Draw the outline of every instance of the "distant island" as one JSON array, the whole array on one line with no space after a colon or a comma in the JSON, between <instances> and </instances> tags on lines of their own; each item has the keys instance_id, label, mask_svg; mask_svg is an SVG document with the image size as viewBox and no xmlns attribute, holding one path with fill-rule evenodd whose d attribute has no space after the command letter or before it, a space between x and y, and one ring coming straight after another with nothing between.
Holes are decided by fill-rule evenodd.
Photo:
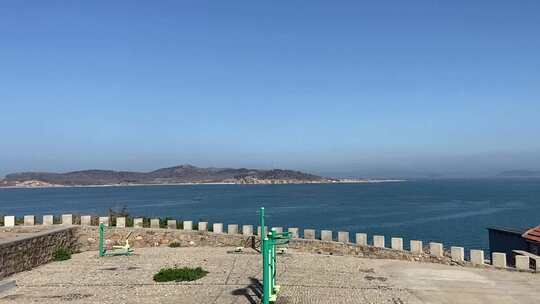
<instances>
[{"instance_id":1,"label":"distant island","mask_svg":"<svg viewBox=\"0 0 540 304\"><path fill-rule=\"evenodd\" d=\"M540 177L540 170L507 170L509 171L504 171L499 173L497 176L498 177Z\"/></svg>"},{"instance_id":2,"label":"distant island","mask_svg":"<svg viewBox=\"0 0 540 304\"><path fill-rule=\"evenodd\" d=\"M6 175L4 179L0 180L0 187L44 187L67 186L110 186L133 185L156 185L179 184L296 184L319 183L333 183L370 182L393 181L391 180L345 179L326 178L316 175L298 171L277 169L267 170L242 168L238 169L228 168L202 168L190 165L182 165L173 167L164 168L149 172L139 172L104 170L86 170L63 173L31 172L15 173Z\"/></svg>"}]
</instances>

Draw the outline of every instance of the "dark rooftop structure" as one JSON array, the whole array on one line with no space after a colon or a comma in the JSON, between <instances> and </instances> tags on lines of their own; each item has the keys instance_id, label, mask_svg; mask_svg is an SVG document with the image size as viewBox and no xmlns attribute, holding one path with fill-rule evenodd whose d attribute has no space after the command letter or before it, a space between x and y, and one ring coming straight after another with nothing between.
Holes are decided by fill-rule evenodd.
<instances>
[{"instance_id":1,"label":"dark rooftop structure","mask_svg":"<svg viewBox=\"0 0 540 304\"><path fill-rule=\"evenodd\" d=\"M540 225L538 226L533 228L526 231L522 236L529 241L538 242L540 242Z\"/></svg>"},{"instance_id":2,"label":"dark rooftop structure","mask_svg":"<svg viewBox=\"0 0 540 304\"><path fill-rule=\"evenodd\" d=\"M540 255L540 225L526 231L526 232L521 235L525 239L529 246L528 245L529 249L528 252L532 253L536 255Z\"/></svg>"},{"instance_id":3,"label":"dark rooftop structure","mask_svg":"<svg viewBox=\"0 0 540 304\"><path fill-rule=\"evenodd\" d=\"M533 228L525 228L521 229L519 228L497 227L488 227L489 237L490 257L492 252L499 252L506 253L507 263L512 266L514 262L513 255L513 250L520 250L532 253L536 255L540 255L540 226Z\"/></svg>"}]
</instances>

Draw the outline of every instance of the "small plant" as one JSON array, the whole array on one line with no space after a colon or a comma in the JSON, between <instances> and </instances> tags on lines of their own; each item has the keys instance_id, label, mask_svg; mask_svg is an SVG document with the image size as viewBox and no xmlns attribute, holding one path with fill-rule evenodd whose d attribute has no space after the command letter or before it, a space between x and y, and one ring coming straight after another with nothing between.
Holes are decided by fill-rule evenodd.
<instances>
[{"instance_id":1,"label":"small plant","mask_svg":"<svg viewBox=\"0 0 540 304\"><path fill-rule=\"evenodd\" d=\"M172 242L170 243L169 243L168 247L173 248L181 247L181 244L178 242Z\"/></svg>"},{"instance_id":2,"label":"small plant","mask_svg":"<svg viewBox=\"0 0 540 304\"><path fill-rule=\"evenodd\" d=\"M53 257L54 261L62 261L67 260L71 258L71 251L68 249L63 247L58 249L54 252Z\"/></svg>"},{"instance_id":3,"label":"small plant","mask_svg":"<svg viewBox=\"0 0 540 304\"><path fill-rule=\"evenodd\" d=\"M179 268L173 267L175 268L162 268L159 272L154 275L153 279L157 282L165 282L174 281L178 282L183 281L194 281L199 279L205 276L208 272L204 270L200 267L195 268L191 268L187 267Z\"/></svg>"}]
</instances>

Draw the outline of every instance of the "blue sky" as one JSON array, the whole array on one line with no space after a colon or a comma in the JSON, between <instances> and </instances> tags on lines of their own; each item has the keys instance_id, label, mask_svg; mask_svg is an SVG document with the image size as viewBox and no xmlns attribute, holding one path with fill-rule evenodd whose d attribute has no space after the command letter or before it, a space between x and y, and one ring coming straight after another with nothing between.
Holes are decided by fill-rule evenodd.
<instances>
[{"instance_id":1,"label":"blue sky","mask_svg":"<svg viewBox=\"0 0 540 304\"><path fill-rule=\"evenodd\" d=\"M507 169L540 168L540 2L536 1L270 1L24 1L4 0L0 4L0 93L2 134L0 148L0 175L16 171L61 171L92 168L145 170L186 163L202 166L233 167L291 168L329 175L370 176L420 175L434 173L453 175L483 175Z\"/></svg>"}]
</instances>

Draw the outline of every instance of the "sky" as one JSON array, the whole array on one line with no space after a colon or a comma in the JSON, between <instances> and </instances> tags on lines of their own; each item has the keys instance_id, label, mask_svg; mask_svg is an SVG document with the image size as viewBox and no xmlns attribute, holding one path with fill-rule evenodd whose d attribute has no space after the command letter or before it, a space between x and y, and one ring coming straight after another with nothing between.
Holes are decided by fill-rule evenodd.
<instances>
[{"instance_id":1,"label":"sky","mask_svg":"<svg viewBox=\"0 0 540 304\"><path fill-rule=\"evenodd\" d=\"M381 176L483 176L510 169L540 169L540 1L215 1L46 1L2 0L0 6L0 175L23 171L48 171L59 172L91 168L146 171L181 164L216 167L289 168L325 175L357 177Z\"/></svg>"}]
</instances>

